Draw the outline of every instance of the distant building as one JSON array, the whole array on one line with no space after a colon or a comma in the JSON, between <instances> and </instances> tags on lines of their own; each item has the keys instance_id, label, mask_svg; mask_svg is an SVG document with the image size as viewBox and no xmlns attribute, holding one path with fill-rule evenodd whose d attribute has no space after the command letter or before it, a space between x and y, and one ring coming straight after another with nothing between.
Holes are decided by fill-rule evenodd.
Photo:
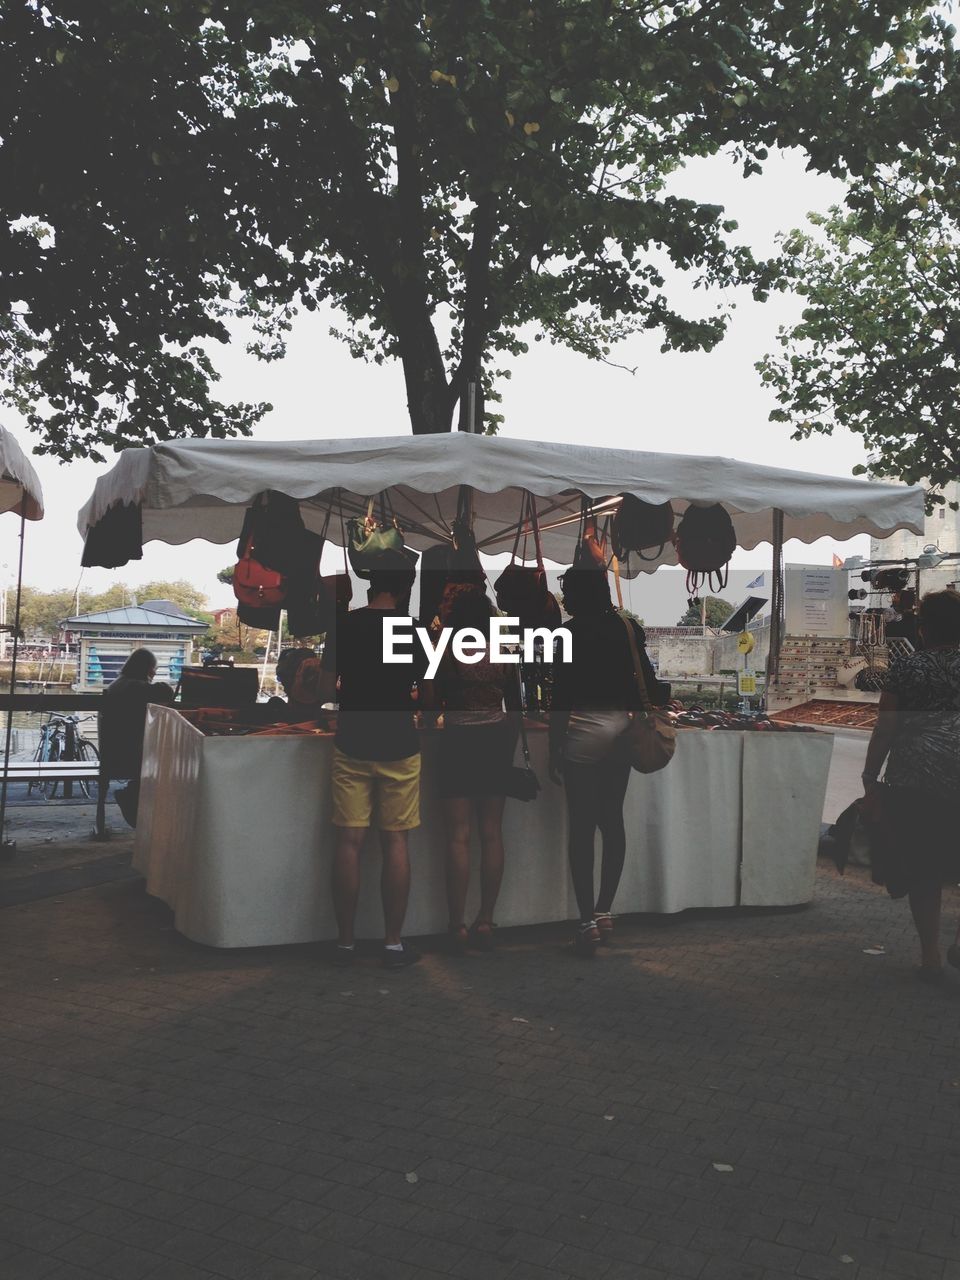
<instances>
[{"instance_id":1,"label":"distant building","mask_svg":"<svg viewBox=\"0 0 960 1280\"><path fill-rule=\"evenodd\" d=\"M925 517L923 535L916 535L909 531L899 531L884 539L871 538L870 549L870 560L916 559L926 546L936 546L941 553L960 553L960 510L951 510L949 503L960 503L960 482L952 482L941 491L946 501ZM921 594L933 590L940 590L960 579L960 561L948 561L938 568L921 570L920 587Z\"/></svg>"},{"instance_id":2,"label":"distant building","mask_svg":"<svg viewBox=\"0 0 960 1280\"><path fill-rule=\"evenodd\" d=\"M79 657L75 690L83 692L99 692L117 678L126 660L135 649L143 647L151 650L157 657L157 679L176 685L184 665L189 662L196 638L207 629L205 624L182 612L179 606L169 601L146 601L141 605L119 608L68 618L61 625L73 642L79 643Z\"/></svg>"},{"instance_id":3,"label":"distant building","mask_svg":"<svg viewBox=\"0 0 960 1280\"><path fill-rule=\"evenodd\" d=\"M905 558L915 558L920 555L925 545L936 545L941 552L960 552L960 511L950 509L949 503L960 503L960 482L953 482L941 491L946 501L925 518L924 534L918 536L909 531L901 530L884 539L871 538L870 558L895 560Z\"/></svg>"}]
</instances>

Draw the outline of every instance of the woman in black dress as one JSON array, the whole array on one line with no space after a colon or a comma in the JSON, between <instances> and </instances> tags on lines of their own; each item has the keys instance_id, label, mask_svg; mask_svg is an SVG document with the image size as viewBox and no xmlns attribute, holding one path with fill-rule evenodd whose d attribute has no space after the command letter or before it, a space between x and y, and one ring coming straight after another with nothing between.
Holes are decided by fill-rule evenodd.
<instances>
[{"instance_id":1,"label":"woman in black dress","mask_svg":"<svg viewBox=\"0 0 960 1280\"><path fill-rule=\"evenodd\" d=\"M881 696L878 719L869 744L863 778L865 793L863 808L869 824L873 825L874 877L895 898L908 897L921 946L920 980L937 983L943 976L940 942L942 885L960 882L960 840L957 833L957 805L960 800L960 594L951 589L924 595L919 608L919 631L923 649L891 664ZM960 929L946 956L949 963L960 969ZM878 780L885 761L884 782Z\"/></svg>"},{"instance_id":2,"label":"woman in black dress","mask_svg":"<svg viewBox=\"0 0 960 1280\"><path fill-rule=\"evenodd\" d=\"M569 820L569 860L580 920L572 946L579 955L592 956L598 945L611 943L614 926L612 911L624 864L626 844L623 807L631 766L621 753L619 740L629 722L629 712L640 709L634 667L625 621L612 604L606 571L592 569L570 569L561 579L564 607L573 617L568 625L573 637L573 662L555 664L550 723L550 777L565 786ZM669 687L658 682L646 653L644 632L636 622L628 621L634 632L647 689L653 705L664 705L669 695ZM602 853L599 892L595 898L595 835L601 831Z\"/></svg>"}]
</instances>

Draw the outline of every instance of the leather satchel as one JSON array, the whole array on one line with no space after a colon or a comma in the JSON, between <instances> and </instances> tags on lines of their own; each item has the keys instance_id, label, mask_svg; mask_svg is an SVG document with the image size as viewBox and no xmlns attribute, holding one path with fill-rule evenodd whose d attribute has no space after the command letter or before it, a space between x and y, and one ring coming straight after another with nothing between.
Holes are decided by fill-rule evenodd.
<instances>
[{"instance_id":1,"label":"leather satchel","mask_svg":"<svg viewBox=\"0 0 960 1280\"><path fill-rule=\"evenodd\" d=\"M255 549L251 541L234 569L233 586L235 596L240 604L256 608L264 608L275 607L284 604L287 592L287 580L284 575L272 569L268 569L255 558L253 553Z\"/></svg>"},{"instance_id":2,"label":"leather satchel","mask_svg":"<svg viewBox=\"0 0 960 1280\"><path fill-rule=\"evenodd\" d=\"M622 757L628 760L632 768L643 774L652 774L665 768L673 757L676 746L676 730L666 713L652 705L646 685L633 626L629 619L620 617L627 631L637 689L641 705L640 709L632 714L630 723L619 739L618 747Z\"/></svg>"}]
</instances>

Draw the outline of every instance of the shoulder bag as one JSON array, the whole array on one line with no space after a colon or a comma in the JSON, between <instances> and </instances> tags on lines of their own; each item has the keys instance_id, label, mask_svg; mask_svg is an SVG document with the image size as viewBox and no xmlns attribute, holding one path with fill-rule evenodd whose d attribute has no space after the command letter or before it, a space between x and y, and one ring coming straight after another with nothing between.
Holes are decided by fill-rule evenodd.
<instances>
[{"instance_id":1,"label":"shoulder bag","mask_svg":"<svg viewBox=\"0 0 960 1280\"><path fill-rule=\"evenodd\" d=\"M643 774L650 774L665 768L673 757L676 746L676 730L665 712L653 707L646 685L633 626L629 619L620 617L627 631L640 707L631 717L630 723L619 739L619 750L634 769Z\"/></svg>"},{"instance_id":2,"label":"shoulder bag","mask_svg":"<svg viewBox=\"0 0 960 1280\"><path fill-rule=\"evenodd\" d=\"M505 796L525 802L535 800L541 788L539 780L531 765L529 747L524 719L522 688L521 664L517 666L517 679L520 686L520 733L524 766L509 765L506 770L503 786Z\"/></svg>"}]
</instances>

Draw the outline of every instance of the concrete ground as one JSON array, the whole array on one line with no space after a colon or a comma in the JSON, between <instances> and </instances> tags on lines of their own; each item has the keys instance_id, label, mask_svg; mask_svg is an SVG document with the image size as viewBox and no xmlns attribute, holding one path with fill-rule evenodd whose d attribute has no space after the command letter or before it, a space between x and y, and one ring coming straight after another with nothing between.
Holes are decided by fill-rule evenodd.
<instances>
[{"instance_id":1,"label":"concrete ground","mask_svg":"<svg viewBox=\"0 0 960 1280\"><path fill-rule=\"evenodd\" d=\"M171 912L130 879L22 902L0 912L0 1276L5 1280L555 1280L898 1280L956 1280L960 1275L960 973L934 988L916 982L910 913L853 868L843 879L822 865L814 904L800 911L705 912L619 921L617 947L588 962L567 955L565 927L506 931L494 956L447 957L434 945L415 969L387 975L365 954L350 971L333 970L319 945L222 953L190 943L172 929ZM832 804L845 803L843 776L859 778L858 743L838 741ZM948 913L956 920L960 894L948 892Z\"/></svg>"},{"instance_id":2,"label":"concrete ground","mask_svg":"<svg viewBox=\"0 0 960 1280\"><path fill-rule=\"evenodd\" d=\"M432 951L417 968L388 976L366 956L348 973L329 968L319 946L221 953L191 944L172 930L170 912L133 883L117 883L4 910L0 992L0 1274L7 1280L438 1280L442 1277L518 1280L745 1280L907 1277L948 1280L959 1275L960 981L931 989L915 982L909 913L855 872L842 879L824 867L813 906L798 912L711 913L622 922L617 949L584 963L562 953L566 929L524 930L505 936L498 954L454 959Z\"/></svg>"}]
</instances>

